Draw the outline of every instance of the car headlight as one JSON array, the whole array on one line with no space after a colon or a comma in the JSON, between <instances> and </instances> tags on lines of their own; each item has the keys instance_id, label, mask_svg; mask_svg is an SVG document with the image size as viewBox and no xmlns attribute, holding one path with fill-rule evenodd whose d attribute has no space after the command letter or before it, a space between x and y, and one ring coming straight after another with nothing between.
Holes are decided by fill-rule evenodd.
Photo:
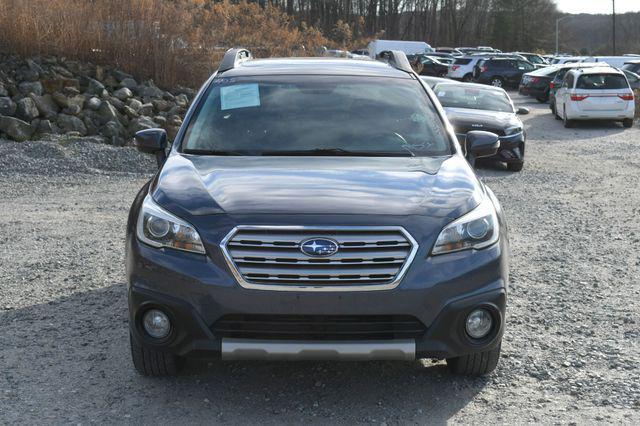
<instances>
[{"instance_id":1,"label":"car headlight","mask_svg":"<svg viewBox=\"0 0 640 426\"><path fill-rule=\"evenodd\" d=\"M137 225L137 236L139 240L154 247L167 247L180 250L204 254L205 250L199 235L193 226L163 209L154 202L150 195L147 195L144 201L139 214Z\"/></svg>"},{"instance_id":2,"label":"car headlight","mask_svg":"<svg viewBox=\"0 0 640 426\"><path fill-rule=\"evenodd\" d=\"M523 130L521 126L514 126L507 128L505 131L505 135L508 136L514 135L522 132Z\"/></svg>"},{"instance_id":3,"label":"car headlight","mask_svg":"<svg viewBox=\"0 0 640 426\"><path fill-rule=\"evenodd\" d=\"M432 250L432 255L436 255L454 252L467 249L480 249L494 244L499 239L499 225L495 209L489 197L485 197L481 204L473 210L445 226L440 233Z\"/></svg>"}]
</instances>

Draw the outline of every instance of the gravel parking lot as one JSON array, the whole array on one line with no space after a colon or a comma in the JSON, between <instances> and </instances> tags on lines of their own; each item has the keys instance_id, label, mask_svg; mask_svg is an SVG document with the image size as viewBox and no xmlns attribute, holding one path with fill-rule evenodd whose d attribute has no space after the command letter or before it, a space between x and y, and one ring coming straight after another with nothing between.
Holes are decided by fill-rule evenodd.
<instances>
[{"instance_id":1,"label":"gravel parking lot","mask_svg":"<svg viewBox=\"0 0 640 426\"><path fill-rule=\"evenodd\" d=\"M620 124L584 124L565 130L545 106L513 94L518 104L532 107L532 114L525 116L528 138L525 169L515 174L495 166L483 166L478 172L500 198L509 220L512 251L512 274L503 357L496 373L487 378L467 379L450 375L442 362L386 363L304 363L192 361L180 377L168 379L143 379L133 369L129 357L123 245L126 216L135 193L153 173L154 162L129 148L116 148L86 141L0 142L0 423L244 423L339 423L546 422L640 422L640 161L640 126L624 130Z\"/></svg>"}]
</instances>

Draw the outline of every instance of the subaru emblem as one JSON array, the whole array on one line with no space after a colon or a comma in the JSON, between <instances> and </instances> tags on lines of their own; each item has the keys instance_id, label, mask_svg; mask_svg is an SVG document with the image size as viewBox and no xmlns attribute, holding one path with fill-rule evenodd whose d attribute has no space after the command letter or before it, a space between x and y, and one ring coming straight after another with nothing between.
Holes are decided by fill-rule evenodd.
<instances>
[{"instance_id":1,"label":"subaru emblem","mask_svg":"<svg viewBox=\"0 0 640 426\"><path fill-rule=\"evenodd\" d=\"M301 251L308 256L321 257L331 256L337 252L339 248L339 246L337 242L333 240L324 238L313 238L304 241L301 243L300 248Z\"/></svg>"}]
</instances>

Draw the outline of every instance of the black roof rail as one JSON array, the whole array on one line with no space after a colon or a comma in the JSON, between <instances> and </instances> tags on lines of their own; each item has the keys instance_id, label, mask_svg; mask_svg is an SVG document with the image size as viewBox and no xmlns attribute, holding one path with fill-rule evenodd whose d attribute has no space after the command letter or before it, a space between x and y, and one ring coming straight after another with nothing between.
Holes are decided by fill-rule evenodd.
<instances>
[{"instance_id":1,"label":"black roof rail","mask_svg":"<svg viewBox=\"0 0 640 426\"><path fill-rule=\"evenodd\" d=\"M253 58L252 54L248 49L240 48L232 48L227 50L220 64L218 70L218 74L234 68L238 66L240 63Z\"/></svg>"},{"instance_id":2,"label":"black roof rail","mask_svg":"<svg viewBox=\"0 0 640 426\"><path fill-rule=\"evenodd\" d=\"M389 50L380 52L376 57L376 59L384 61L395 68L412 74L413 70L405 53L401 51L397 50Z\"/></svg>"}]
</instances>

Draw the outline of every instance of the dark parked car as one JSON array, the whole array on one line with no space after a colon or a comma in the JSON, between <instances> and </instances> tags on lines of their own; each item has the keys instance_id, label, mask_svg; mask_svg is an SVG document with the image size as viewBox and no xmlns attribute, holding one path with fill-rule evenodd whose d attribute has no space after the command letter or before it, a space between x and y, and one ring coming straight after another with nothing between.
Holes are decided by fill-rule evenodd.
<instances>
[{"instance_id":1,"label":"dark parked car","mask_svg":"<svg viewBox=\"0 0 640 426\"><path fill-rule=\"evenodd\" d=\"M545 102L549 100L550 83L554 78L559 68L555 66L550 66L530 72L523 75L519 88L519 94L531 96L535 98L540 102Z\"/></svg>"},{"instance_id":2,"label":"dark parked car","mask_svg":"<svg viewBox=\"0 0 640 426\"><path fill-rule=\"evenodd\" d=\"M408 60L412 63L419 61L422 66L417 69L420 75L443 77L447 75L448 70L448 66L446 63L440 62L437 58L430 55L421 54L419 55L407 55ZM413 69L416 69L415 65Z\"/></svg>"},{"instance_id":3,"label":"dark parked car","mask_svg":"<svg viewBox=\"0 0 640 426\"><path fill-rule=\"evenodd\" d=\"M509 86L514 87L518 87L523 74L536 70L534 65L527 61L523 60L500 57L493 57L479 61L474 70L474 81L483 84L489 84L500 88Z\"/></svg>"},{"instance_id":4,"label":"dark parked car","mask_svg":"<svg viewBox=\"0 0 640 426\"><path fill-rule=\"evenodd\" d=\"M537 68L544 68L548 66L549 62L544 58L541 55L533 53L525 52L515 52L513 53L523 57Z\"/></svg>"},{"instance_id":5,"label":"dark parked car","mask_svg":"<svg viewBox=\"0 0 640 426\"><path fill-rule=\"evenodd\" d=\"M468 161L495 154L500 142L495 134L482 131L468 133L466 159L433 92L414 74L403 52L387 52L380 56L389 63L334 58L253 60L245 49L233 49L226 54L219 68L198 93L166 158L167 134L161 129L143 130L136 135L137 149L156 155L160 170L140 191L132 205L127 228L126 258L132 358L137 371L148 376L174 374L187 356L216 356L226 359L277 359L412 360L418 358L444 358L453 372L484 375L495 368L499 359L508 283L508 238L504 215L494 194L478 179Z\"/></svg>"},{"instance_id":6,"label":"dark parked car","mask_svg":"<svg viewBox=\"0 0 640 426\"><path fill-rule=\"evenodd\" d=\"M445 111L450 122L454 128L459 141L464 145L469 133L475 130L482 130L491 132L498 135L500 139L500 147L496 155L486 158L490 160L505 162L509 171L519 171L523 168L524 160L526 135L522 121L516 116L520 114L526 114L530 111L525 108L515 108L509 96L503 89L468 83L449 82L436 84L433 89Z\"/></svg>"}]
</instances>

